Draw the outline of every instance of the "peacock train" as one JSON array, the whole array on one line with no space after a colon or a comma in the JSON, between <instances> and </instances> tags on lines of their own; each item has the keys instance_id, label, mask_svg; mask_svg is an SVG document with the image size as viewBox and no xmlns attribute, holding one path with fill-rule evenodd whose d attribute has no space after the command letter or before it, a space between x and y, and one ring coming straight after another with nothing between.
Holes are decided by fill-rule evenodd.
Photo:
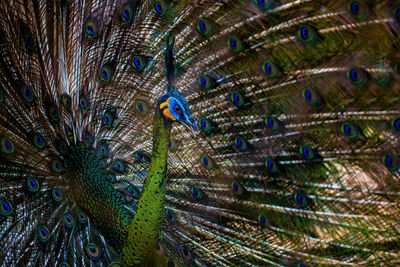
<instances>
[{"instance_id":1,"label":"peacock train","mask_svg":"<svg viewBox=\"0 0 400 267\"><path fill-rule=\"evenodd\" d=\"M158 267L243 266L400 266L400 0L84 0L3 0L0 6L0 266L154 266Z\"/></svg>"}]
</instances>

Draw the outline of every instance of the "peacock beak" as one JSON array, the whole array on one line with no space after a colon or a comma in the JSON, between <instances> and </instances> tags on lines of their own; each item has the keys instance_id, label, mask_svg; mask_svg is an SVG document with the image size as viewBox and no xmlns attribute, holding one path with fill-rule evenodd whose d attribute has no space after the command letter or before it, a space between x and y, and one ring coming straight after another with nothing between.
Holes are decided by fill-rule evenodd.
<instances>
[{"instance_id":1,"label":"peacock beak","mask_svg":"<svg viewBox=\"0 0 400 267\"><path fill-rule=\"evenodd\" d=\"M186 118L183 120L179 120L179 122L183 124L186 128L188 128L193 136L196 136L196 130L198 130L198 128L193 118L188 119Z\"/></svg>"}]
</instances>

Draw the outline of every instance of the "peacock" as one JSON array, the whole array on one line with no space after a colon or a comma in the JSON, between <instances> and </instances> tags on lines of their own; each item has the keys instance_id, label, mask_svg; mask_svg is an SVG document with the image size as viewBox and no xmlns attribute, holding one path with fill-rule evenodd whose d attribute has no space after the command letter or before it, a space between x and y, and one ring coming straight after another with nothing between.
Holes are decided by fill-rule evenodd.
<instances>
[{"instance_id":1,"label":"peacock","mask_svg":"<svg viewBox=\"0 0 400 267\"><path fill-rule=\"evenodd\" d=\"M169 266L399 266L400 260L400 0L109 0L9 0L0 4L0 266Z\"/></svg>"}]
</instances>

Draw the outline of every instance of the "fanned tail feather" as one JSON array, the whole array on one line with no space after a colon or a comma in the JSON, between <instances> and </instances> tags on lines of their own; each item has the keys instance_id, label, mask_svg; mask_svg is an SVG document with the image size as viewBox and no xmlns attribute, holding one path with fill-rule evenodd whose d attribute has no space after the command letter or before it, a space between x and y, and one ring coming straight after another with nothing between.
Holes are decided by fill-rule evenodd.
<instances>
[{"instance_id":1,"label":"fanned tail feather","mask_svg":"<svg viewBox=\"0 0 400 267\"><path fill-rule=\"evenodd\" d=\"M400 129L399 90L399 1L311 1L305 0L233 1L9 1L0 4L0 202L0 264L6 266L87 266L97 263L102 266L121 261L121 237L112 232L124 233L135 216L152 155L153 135L153 117L160 96L175 88L187 101L200 131L194 137L181 123L173 126L169 147L164 219L159 242L150 255L154 266L244 266L371 265L394 266L399 264L399 133ZM76 184L71 181L70 155L81 155L73 164L83 163L77 176L90 176L104 192L89 189L86 193L94 202L86 207L77 206ZM105 205L123 207L124 212L109 217L111 228L99 226L95 218L103 214ZM111 191L119 200L115 203L103 195Z\"/></svg>"}]
</instances>

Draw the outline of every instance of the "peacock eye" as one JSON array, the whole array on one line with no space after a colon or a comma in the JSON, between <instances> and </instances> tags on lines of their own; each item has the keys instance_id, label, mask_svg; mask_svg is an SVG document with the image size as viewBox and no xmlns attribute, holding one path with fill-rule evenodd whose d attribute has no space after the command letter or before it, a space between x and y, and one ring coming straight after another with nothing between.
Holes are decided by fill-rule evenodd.
<instances>
[{"instance_id":1,"label":"peacock eye","mask_svg":"<svg viewBox=\"0 0 400 267\"><path fill-rule=\"evenodd\" d=\"M74 218L71 213L68 212L64 214L64 225L68 228L72 228L74 225Z\"/></svg>"},{"instance_id":2,"label":"peacock eye","mask_svg":"<svg viewBox=\"0 0 400 267\"><path fill-rule=\"evenodd\" d=\"M8 216L12 214L13 212L13 208L11 202L7 199L4 198L0 200L1 204L0 209L0 215L4 216Z\"/></svg>"},{"instance_id":3,"label":"peacock eye","mask_svg":"<svg viewBox=\"0 0 400 267\"><path fill-rule=\"evenodd\" d=\"M243 41L239 37L235 36L230 36L228 39L228 47L231 48L232 51L237 53L243 51L245 47Z\"/></svg>"},{"instance_id":4,"label":"peacock eye","mask_svg":"<svg viewBox=\"0 0 400 267\"><path fill-rule=\"evenodd\" d=\"M202 32L206 32L207 28L207 26L204 20L200 20L202 21L199 21L198 26L199 24L199 30Z\"/></svg>"},{"instance_id":5,"label":"peacock eye","mask_svg":"<svg viewBox=\"0 0 400 267\"><path fill-rule=\"evenodd\" d=\"M307 145L302 145L301 147L300 145L299 151L302 157L307 160L311 160L315 159L316 155L316 151L314 151L314 149Z\"/></svg>"},{"instance_id":6,"label":"peacock eye","mask_svg":"<svg viewBox=\"0 0 400 267\"><path fill-rule=\"evenodd\" d=\"M365 19L365 18L368 14L368 5L364 2L366 1L355 0L351 0L353 1L349 1L347 5L347 9L348 13L356 19L359 20Z\"/></svg>"},{"instance_id":7,"label":"peacock eye","mask_svg":"<svg viewBox=\"0 0 400 267\"><path fill-rule=\"evenodd\" d=\"M201 158L201 161L204 167L208 169L212 169L214 166L214 164L212 160L209 156L205 155L204 154Z\"/></svg>"},{"instance_id":8,"label":"peacock eye","mask_svg":"<svg viewBox=\"0 0 400 267\"><path fill-rule=\"evenodd\" d=\"M320 104L321 104L321 100L319 96L313 89L309 88L304 88L302 92L302 96L306 103L310 105L317 106Z\"/></svg>"},{"instance_id":9,"label":"peacock eye","mask_svg":"<svg viewBox=\"0 0 400 267\"><path fill-rule=\"evenodd\" d=\"M50 233L49 228L45 225L39 225L37 228L37 234L39 238L42 243L46 243L50 238Z\"/></svg>"},{"instance_id":10,"label":"peacock eye","mask_svg":"<svg viewBox=\"0 0 400 267\"><path fill-rule=\"evenodd\" d=\"M52 160L51 165L51 166L54 171L59 173L63 171L63 168L61 162L59 160L55 159L56 160Z\"/></svg>"},{"instance_id":11,"label":"peacock eye","mask_svg":"<svg viewBox=\"0 0 400 267\"><path fill-rule=\"evenodd\" d=\"M113 164L113 169L118 172L121 173L123 173L125 170L125 165L122 161L118 160L116 160Z\"/></svg>"},{"instance_id":12,"label":"peacock eye","mask_svg":"<svg viewBox=\"0 0 400 267\"><path fill-rule=\"evenodd\" d=\"M354 15L358 15L359 13L360 6L358 2L356 1L355 1L350 4L351 10L351 11Z\"/></svg>"},{"instance_id":13,"label":"peacock eye","mask_svg":"<svg viewBox=\"0 0 400 267\"><path fill-rule=\"evenodd\" d=\"M398 157L394 156L391 154L386 154L382 157L382 161L383 163L389 171L394 172L398 170L399 166Z\"/></svg>"},{"instance_id":14,"label":"peacock eye","mask_svg":"<svg viewBox=\"0 0 400 267\"><path fill-rule=\"evenodd\" d=\"M178 114L181 114L182 112L182 110L180 106L179 105L175 105L174 107L174 111Z\"/></svg>"},{"instance_id":15,"label":"peacock eye","mask_svg":"<svg viewBox=\"0 0 400 267\"><path fill-rule=\"evenodd\" d=\"M346 76L347 74L347 79L353 84L360 87L364 85L365 84L367 80L367 76L364 70L363 70L359 68L351 68L347 71Z\"/></svg>"},{"instance_id":16,"label":"peacock eye","mask_svg":"<svg viewBox=\"0 0 400 267\"><path fill-rule=\"evenodd\" d=\"M350 123L346 122L341 125L340 129L343 134L350 139L357 140L359 136L359 132L358 128L354 125Z\"/></svg>"},{"instance_id":17,"label":"peacock eye","mask_svg":"<svg viewBox=\"0 0 400 267\"><path fill-rule=\"evenodd\" d=\"M213 128L211 123L208 119L204 118L200 118L198 122L198 125L201 130L206 133L211 131Z\"/></svg>"},{"instance_id":18,"label":"peacock eye","mask_svg":"<svg viewBox=\"0 0 400 267\"><path fill-rule=\"evenodd\" d=\"M309 199L305 193L301 191L296 191L293 195L293 199L298 206L303 209L308 207L310 203L309 204Z\"/></svg>"},{"instance_id":19,"label":"peacock eye","mask_svg":"<svg viewBox=\"0 0 400 267\"><path fill-rule=\"evenodd\" d=\"M54 201L59 202L63 199L63 196L62 191L56 188L53 188L51 194L52 192L52 197Z\"/></svg>"},{"instance_id":20,"label":"peacock eye","mask_svg":"<svg viewBox=\"0 0 400 267\"><path fill-rule=\"evenodd\" d=\"M236 106L237 107L242 107L246 104L246 100L244 95L240 91L236 90L232 92L230 97L232 104Z\"/></svg>"},{"instance_id":21,"label":"peacock eye","mask_svg":"<svg viewBox=\"0 0 400 267\"><path fill-rule=\"evenodd\" d=\"M96 37L97 35L97 28L94 22L92 21L87 21L85 25L85 29L87 37L90 39L92 39Z\"/></svg>"},{"instance_id":22,"label":"peacock eye","mask_svg":"<svg viewBox=\"0 0 400 267\"><path fill-rule=\"evenodd\" d=\"M147 103L141 100L138 100L136 103L135 108L136 106L136 111L140 113L142 115L143 115L147 114L148 110L149 110L148 105Z\"/></svg>"},{"instance_id":23,"label":"peacock eye","mask_svg":"<svg viewBox=\"0 0 400 267\"><path fill-rule=\"evenodd\" d=\"M297 35L300 41L306 44L306 45L310 45L314 43L317 39L317 34L316 30L312 27L308 25L300 25L297 32Z\"/></svg>"},{"instance_id":24,"label":"peacock eye","mask_svg":"<svg viewBox=\"0 0 400 267\"><path fill-rule=\"evenodd\" d=\"M266 226L267 220L265 215L264 214L260 214L258 217L258 221L259 223L262 227Z\"/></svg>"},{"instance_id":25,"label":"peacock eye","mask_svg":"<svg viewBox=\"0 0 400 267\"><path fill-rule=\"evenodd\" d=\"M124 22L128 22L128 23L132 22L134 14L134 7L129 4L125 4L122 8L122 19Z\"/></svg>"},{"instance_id":26,"label":"peacock eye","mask_svg":"<svg viewBox=\"0 0 400 267\"><path fill-rule=\"evenodd\" d=\"M34 99L34 94L32 90L28 87L27 86L23 86L21 89L21 92L24 99L27 103L32 103Z\"/></svg>"},{"instance_id":27,"label":"peacock eye","mask_svg":"<svg viewBox=\"0 0 400 267\"><path fill-rule=\"evenodd\" d=\"M165 14L167 11L167 6L164 2L164 1L159 0L161 1L155 1L153 4L153 12L158 15L161 16L165 15Z\"/></svg>"},{"instance_id":28,"label":"peacock eye","mask_svg":"<svg viewBox=\"0 0 400 267\"><path fill-rule=\"evenodd\" d=\"M61 98L61 102L64 108L68 110L69 111L71 111L71 97L67 94L62 94Z\"/></svg>"},{"instance_id":29,"label":"peacock eye","mask_svg":"<svg viewBox=\"0 0 400 267\"><path fill-rule=\"evenodd\" d=\"M5 138L2 138L0 142L0 146L2 151L3 152L7 154L10 154L14 152L14 146L13 142L12 142L8 139L4 137Z\"/></svg>"},{"instance_id":30,"label":"peacock eye","mask_svg":"<svg viewBox=\"0 0 400 267\"><path fill-rule=\"evenodd\" d=\"M135 55L132 57L132 61L131 64L134 69L140 72L144 70L146 66L147 62L146 57L144 57L139 55Z\"/></svg>"},{"instance_id":31,"label":"peacock eye","mask_svg":"<svg viewBox=\"0 0 400 267\"><path fill-rule=\"evenodd\" d=\"M100 69L100 79L105 82L109 82L111 80L113 72L113 70L110 66L106 65L103 65Z\"/></svg>"},{"instance_id":32,"label":"peacock eye","mask_svg":"<svg viewBox=\"0 0 400 267\"><path fill-rule=\"evenodd\" d=\"M262 66L262 70L267 77L269 78L273 78L279 75L279 70L278 66L273 63L273 62L269 60L265 60Z\"/></svg>"},{"instance_id":33,"label":"peacock eye","mask_svg":"<svg viewBox=\"0 0 400 267\"><path fill-rule=\"evenodd\" d=\"M86 252L87 254L92 260L97 261L100 259L101 255L101 251L97 245L93 243L89 243L86 247Z\"/></svg>"},{"instance_id":34,"label":"peacock eye","mask_svg":"<svg viewBox=\"0 0 400 267\"><path fill-rule=\"evenodd\" d=\"M276 173L280 170L279 169L278 165L276 161L270 158L269 158L265 161L265 165L266 167L268 172L272 173Z\"/></svg>"},{"instance_id":35,"label":"peacock eye","mask_svg":"<svg viewBox=\"0 0 400 267\"><path fill-rule=\"evenodd\" d=\"M106 178L107 178L107 179L109 182L114 183L116 182L116 175L113 173L109 173Z\"/></svg>"},{"instance_id":36,"label":"peacock eye","mask_svg":"<svg viewBox=\"0 0 400 267\"><path fill-rule=\"evenodd\" d=\"M397 131L400 131L400 118L396 118L392 120L391 123L392 128Z\"/></svg>"}]
</instances>

